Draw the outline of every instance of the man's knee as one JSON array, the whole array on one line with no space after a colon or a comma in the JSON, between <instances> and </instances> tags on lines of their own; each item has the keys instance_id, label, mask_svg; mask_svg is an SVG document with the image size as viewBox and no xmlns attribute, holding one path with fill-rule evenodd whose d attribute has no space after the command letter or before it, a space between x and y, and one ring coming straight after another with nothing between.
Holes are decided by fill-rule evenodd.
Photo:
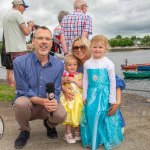
<instances>
[{"instance_id":1,"label":"man's knee","mask_svg":"<svg viewBox=\"0 0 150 150\"><path fill-rule=\"evenodd\" d=\"M18 98L17 98L14 103L13 106L14 109L17 109L21 110L28 109L32 107L32 104L30 100L29 99L29 98L23 96Z\"/></svg>"},{"instance_id":2,"label":"man's knee","mask_svg":"<svg viewBox=\"0 0 150 150\"><path fill-rule=\"evenodd\" d=\"M54 115L57 119L58 121L59 119L59 123L61 123L65 121L67 113L66 112L63 106L61 105L59 105L57 113Z\"/></svg>"}]
</instances>

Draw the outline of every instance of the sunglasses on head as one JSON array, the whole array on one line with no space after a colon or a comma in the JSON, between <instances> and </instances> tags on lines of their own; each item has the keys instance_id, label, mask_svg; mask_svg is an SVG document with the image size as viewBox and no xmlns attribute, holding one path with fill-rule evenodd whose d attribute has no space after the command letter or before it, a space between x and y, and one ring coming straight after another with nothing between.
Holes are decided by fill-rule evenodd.
<instances>
[{"instance_id":1,"label":"sunglasses on head","mask_svg":"<svg viewBox=\"0 0 150 150\"><path fill-rule=\"evenodd\" d=\"M73 50L75 50L75 51L79 49L81 50L85 50L86 48L86 46L85 45L81 45L79 46L73 46Z\"/></svg>"}]
</instances>

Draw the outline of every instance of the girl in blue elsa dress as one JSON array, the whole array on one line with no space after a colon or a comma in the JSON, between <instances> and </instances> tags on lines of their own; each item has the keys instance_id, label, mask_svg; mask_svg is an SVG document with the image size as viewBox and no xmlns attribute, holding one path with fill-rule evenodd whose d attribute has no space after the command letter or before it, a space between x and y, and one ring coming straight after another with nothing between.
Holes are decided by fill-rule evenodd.
<instances>
[{"instance_id":1,"label":"girl in blue elsa dress","mask_svg":"<svg viewBox=\"0 0 150 150\"><path fill-rule=\"evenodd\" d=\"M120 144L123 140L123 135L121 131L121 121L118 112L113 115L109 114L109 113L113 107L117 103L116 98L116 84L114 64L106 57L105 56L106 51L108 47L108 43L107 39L103 36L99 35L93 37L91 41L91 45L90 45L92 57L84 63L83 87L83 101L85 105L82 116L80 127L81 133L82 143L84 147L90 147L93 149L91 150L96 150L99 146L100 145L104 145L105 150L109 150L115 147Z\"/></svg>"}]
</instances>

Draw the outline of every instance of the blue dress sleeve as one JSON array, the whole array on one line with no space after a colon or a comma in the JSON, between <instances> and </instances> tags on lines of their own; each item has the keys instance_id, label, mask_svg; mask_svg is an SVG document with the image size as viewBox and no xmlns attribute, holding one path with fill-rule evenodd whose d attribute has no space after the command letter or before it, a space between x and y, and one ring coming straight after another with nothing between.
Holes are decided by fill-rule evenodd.
<instances>
[{"instance_id":1,"label":"blue dress sleeve","mask_svg":"<svg viewBox=\"0 0 150 150\"><path fill-rule=\"evenodd\" d=\"M116 88L121 88L119 89L124 90L125 88L125 84L124 80L120 78L116 75Z\"/></svg>"}]
</instances>

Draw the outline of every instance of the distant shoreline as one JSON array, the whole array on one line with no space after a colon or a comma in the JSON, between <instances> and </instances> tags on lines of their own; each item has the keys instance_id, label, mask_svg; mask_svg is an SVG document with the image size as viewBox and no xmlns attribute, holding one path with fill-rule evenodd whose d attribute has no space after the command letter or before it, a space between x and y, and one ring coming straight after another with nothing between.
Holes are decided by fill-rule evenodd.
<instances>
[{"instance_id":1,"label":"distant shoreline","mask_svg":"<svg viewBox=\"0 0 150 150\"><path fill-rule=\"evenodd\" d=\"M129 51L142 50L150 50L150 47L145 46L147 47L142 46L144 47L132 46L134 47L116 47L110 48L110 51Z\"/></svg>"}]
</instances>

